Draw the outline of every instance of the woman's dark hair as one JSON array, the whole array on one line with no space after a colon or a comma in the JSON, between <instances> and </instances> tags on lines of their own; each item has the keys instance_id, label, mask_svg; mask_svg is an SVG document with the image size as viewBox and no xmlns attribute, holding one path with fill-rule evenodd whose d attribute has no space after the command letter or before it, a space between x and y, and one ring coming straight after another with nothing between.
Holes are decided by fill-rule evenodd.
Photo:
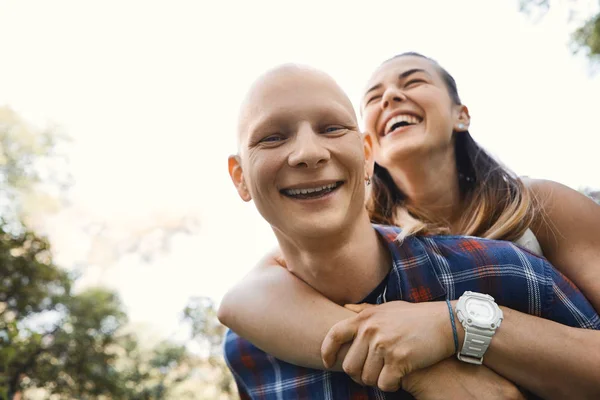
<instances>
[{"instance_id":1,"label":"woman's dark hair","mask_svg":"<svg viewBox=\"0 0 600 400\"><path fill-rule=\"evenodd\" d=\"M496 160L477 144L468 131L454 131L453 137L459 188L461 199L466 205L457 231L452 233L493 239L516 240L528 229L533 219L535 210L533 198L521 180L506 168L499 164ZM407 198L396 185L386 169L376 164L374 174L371 195L367 205L372 221L378 223L403 226L404 236L414 233L450 233L447 221L442 221L427 214L416 205L407 204ZM443 80L453 103L457 105L461 104L455 79L434 60L415 52L408 52L396 56L384 62L407 56L420 57L428 60L435 65Z\"/></svg>"}]
</instances>

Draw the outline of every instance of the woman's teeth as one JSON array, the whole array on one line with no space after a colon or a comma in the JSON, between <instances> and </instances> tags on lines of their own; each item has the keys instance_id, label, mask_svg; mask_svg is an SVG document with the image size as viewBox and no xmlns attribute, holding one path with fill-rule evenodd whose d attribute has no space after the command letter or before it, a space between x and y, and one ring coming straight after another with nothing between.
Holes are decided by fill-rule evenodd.
<instances>
[{"instance_id":1,"label":"woman's teeth","mask_svg":"<svg viewBox=\"0 0 600 400\"><path fill-rule=\"evenodd\" d=\"M414 125L419 123L423 120L420 118L412 115L406 114L398 115L392 118L387 122L384 133L386 135L392 132L396 129L400 127L410 125Z\"/></svg>"}]
</instances>

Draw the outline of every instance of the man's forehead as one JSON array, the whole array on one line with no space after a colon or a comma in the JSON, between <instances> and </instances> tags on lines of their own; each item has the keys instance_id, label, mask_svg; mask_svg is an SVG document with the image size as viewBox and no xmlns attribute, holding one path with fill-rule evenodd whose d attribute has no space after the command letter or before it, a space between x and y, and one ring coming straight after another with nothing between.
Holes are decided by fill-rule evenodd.
<instances>
[{"instance_id":1,"label":"man's forehead","mask_svg":"<svg viewBox=\"0 0 600 400\"><path fill-rule=\"evenodd\" d=\"M316 98L338 104L348 108L353 114L353 107L351 101L335 81L327 74L314 68L290 64L286 64L271 70L262 75L253 83L242 104L240 111L238 125L238 133L241 140L250 123L261 114L268 114L272 109L279 108L287 102L293 107L293 102L303 93L308 94Z\"/></svg>"}]
</instances>

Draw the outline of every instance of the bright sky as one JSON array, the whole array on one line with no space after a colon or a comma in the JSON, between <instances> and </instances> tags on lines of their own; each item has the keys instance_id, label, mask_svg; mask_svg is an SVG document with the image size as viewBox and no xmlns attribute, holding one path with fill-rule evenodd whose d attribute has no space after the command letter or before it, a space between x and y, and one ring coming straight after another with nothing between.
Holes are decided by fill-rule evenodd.
<instances>
[{"instance_id":1,"label":"bright sky","mask_svg":"<svg viewBox=\"0 0 600 400\"><path fill-rule=\"evenodd\" d=\"M55 1L0 0L0 106L7 105L38 126L57 123L74 141L69 154L75 182L72 192L73 213L57 218L48 229L55 246L58 262L68 267L87 249L76 216L102 221L117 230L134 230L151 218L189 214L200 219L198 235L176 238L168 254L147 265L128 258L101 274L91 269L88 280L118 288L134 321L145 322L162 332L172 331L178 314L190 295L208 295L218 301L228 286L243 275L274 242L272 233L251 204L240 201L227 174L226 157L235 150L234 134L238 105L248 85L259 73L281 62L298 62L324 69L338 80L356 104L369 73L384 59L411 49L435 58L456 77L463 102L470 107L473 137L519 174L556 180L575 188L586 186L600 187L598 156L600 77L589 77L587 61L568 52L567 10L556 9L537 25L518 12L517 0L321 1L151 1L147 0Z\"/></svg>"}]
</instances>

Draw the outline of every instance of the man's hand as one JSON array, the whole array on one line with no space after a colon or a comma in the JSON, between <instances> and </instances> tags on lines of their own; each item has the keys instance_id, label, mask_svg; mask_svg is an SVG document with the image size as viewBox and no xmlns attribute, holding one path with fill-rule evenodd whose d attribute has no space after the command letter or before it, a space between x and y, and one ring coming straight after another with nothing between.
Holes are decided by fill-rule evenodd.
<instances>
[{"instance_id":1,"label":"man's hand","mask_svg":"<svg viewBox=\"0 0 600 400\"><path fill-rule=\"evenodd\" d=\"M444 399L481 400L511 399L522 400L527 399L514 384L483 365L473 365L458 361L455 357L451 357L432 366L414 372L405 376L402 380L402 389L410 393L418 400L440 400Z\"/></svg>"},{"instance_id":2,"label":"man's hand","mask_svg":"<svg viewBox=\"0 0 600 400\"><path fill-rule=\"evenodd\" d=\"M402 377L414 371L428 367L449 357L454 354L454 345L448 309L445 302L410 303L402 301L394 301L379 305L350 305L346 307L359 314L338 323L331 328L322 344L322 355L324 364L327 368L335 363L339 349L344 343L353 342L343 362L343 370L356 382L370 386L378 386L381 390L392 392L400 389Z\"/></svg>"}]
</instances>

